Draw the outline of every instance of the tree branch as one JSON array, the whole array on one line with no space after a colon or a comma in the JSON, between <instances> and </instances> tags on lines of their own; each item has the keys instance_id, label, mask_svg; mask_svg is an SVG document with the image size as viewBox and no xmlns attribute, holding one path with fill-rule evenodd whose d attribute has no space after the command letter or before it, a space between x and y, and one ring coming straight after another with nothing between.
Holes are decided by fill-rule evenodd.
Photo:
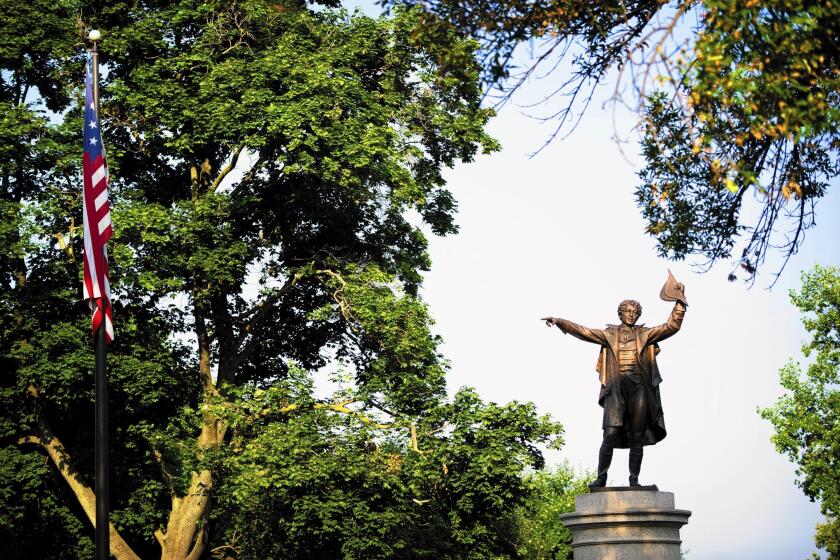
<instances>
[{"instance_id":1,"label":"tree branch","mask_svg":"<svg viewBox=\"0 0 840 560\"><path fill-rule=\"evenodd\" d=\"M244 146L240 145L235 149L231 155L231 158L228 164L221 168L217 176L208 189L208 193L214 193L224 179L235 167L237 163Z\"/></svg>"},{"instance_id":2,"label":"tree branch","mask_svg":"<svg viewBox=\"0 0 840 560\"><path fill-rule=\"evenodd\" d=\"M193 309L196 337L197 336L199 360L199 374L205 395L210 395L218 393L212 379L212 374L210 360L210 343L205 320L205 312L204 305L198 301L198 296L194 294L193 297L194 300Z\"/></svg>"},{"instance_id":3,"label":"tree branch","mask_svg":"<svg viewBox=\"0 0 840 560\"><path fill-rule=\"evenodd\" d=\"M230 365L237 360L238 347L236 338L234 334L233 321L227 302L227 296L223 294L215 294L211 297L210 306L214 327L215 337L218 343L218 371L216 383L217 389L221 389L225 384L233 383L235 379L235 368Z\"/></svg>"},{"instance_id":4,"label":"tree branch","mask_svg":"<svg viewBox=\"0 0 840 560\"><path fill-rule=\"evenodd\" d=\"M21 445L32 444L40 446L47 454L72 491L92 525L96 527L96 499L95 494L88 485L84 484L79 478L71 457L57 436L53 433L44 416L37 389L33 386L29 386L27 391L34 399L40 434L21 437L17 443ZM140 558L123 539L113 525L109 522L109 535L111 554L119 560L140 560Z\"/></svg>"},{"instance_id":5,"label":"tree branch","mask_svg":"<svg viewBox=\"0 0 840 560\"><path fill-rule=\"evenodd\" d=\"M243 177L231 193L231 199L238 199L241 195L241 190L250 183L265 163L265 159L260 156L251 168Z\"/></svg>"},{"instance_id":6,"label":"tree branch","mask_svg":"<svg viewBox=\"0 0 840 560\"><path fill-rule=\"evenodd\" d=\"M172 498L176 495L172 481L171 473L166 469L162 455L158 449L153 449L153 455L158 465L161 472L162 477L169 491Z\"/></svg>"},{"instance_id":7,"label":"tree branch","mask_svg":"<svg viewBox=\"0 0 840 560\"><path fill-rule=\"evenodd\" d=\"M248 339L252 332L264 322L269 316L274 307L297 283L304 276L304 272L297 272L280 288L255 305L249 312L239 316L241 318L249 317L242 326L238 338L232 347L240 350L236 353L232 353L224 365L224 371L220 368L218 383L222 378L233 379L240 364L252 354L257 338Z\"/></svg>"}]
</instances>

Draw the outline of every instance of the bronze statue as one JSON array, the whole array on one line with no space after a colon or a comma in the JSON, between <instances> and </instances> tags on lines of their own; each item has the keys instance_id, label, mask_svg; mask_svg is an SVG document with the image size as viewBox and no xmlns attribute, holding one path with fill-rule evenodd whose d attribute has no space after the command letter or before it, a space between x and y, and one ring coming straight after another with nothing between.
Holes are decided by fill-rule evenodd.
<instances>
[{"instance_id":1,"label":"bronze statue","mask_svg":"<svg viewBox=\"0 0 840 560\"><path fill-rule=\"evenodd\" d=\"M643 455L643 446L656 444L666 436L663 413L658 386L662 380L656 362L656 356L660 351L658 343L679 331L687 306L683 285L677 282L669 271L669 276L659 295L663 300L676 302L669 318L665 324L650 328L636 324L642 312L641 304L634 300L623 300L617 310L622 325L608 325L606 329L590 329L567 320L553 317L542 318L548 326L556 325L566 334L570 334L582 340L600 345L601 349L596 367L601 384L598 402L603 408L603 439L599 453L597 477L589 486L593 489L605 486L614 448L629 448L629 486L640 486L638 481Z\"/></svg>"}]
</instances>

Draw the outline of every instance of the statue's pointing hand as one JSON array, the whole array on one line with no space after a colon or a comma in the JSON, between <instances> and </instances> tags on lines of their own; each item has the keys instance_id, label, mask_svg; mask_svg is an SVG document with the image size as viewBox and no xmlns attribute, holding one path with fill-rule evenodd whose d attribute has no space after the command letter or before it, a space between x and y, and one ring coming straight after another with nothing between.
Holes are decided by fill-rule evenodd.
<instances>
[{"instance_id":1,"label":"statue's pointing hand","mask_svg":"<svg viewBox=\"0 0 840 560\"><path fill-rule=\"evenodd\" d=\"M546 325L546 326L551 327L556 325L559 323L560 319L555 317L545 317L541 319L541 320L545 321Z\"/></svg>"}]
</instances>

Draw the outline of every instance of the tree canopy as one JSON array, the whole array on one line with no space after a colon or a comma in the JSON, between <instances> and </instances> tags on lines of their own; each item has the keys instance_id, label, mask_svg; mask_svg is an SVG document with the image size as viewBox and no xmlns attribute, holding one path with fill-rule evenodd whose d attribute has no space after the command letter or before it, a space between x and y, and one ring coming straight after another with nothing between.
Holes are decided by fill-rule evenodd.
<instances>
[{"instance_id":1,"label":"tree canopy","mask_svg":"<svg viewBox=\"0 0 840 560\"><path fill-rule=\"evenodd\" d=\"M522 560L573 560L572 533L561 521L560 514L575 511L575 496L590 492L587 483L594 477L590 474L583 476L575 472L568 463L562 463L552 471L547 470L529 473L526 480L532 487L532 494L517 510L517 531L520 544L519 553Z\"/></svg>"},{"instance_id":2,"label":"tree canopy","mask_svg":"<svg viewBox=\"0 0 840 560\"><path fill-rule=\"evenodd\" d=\"M817 526L816 544L828 552L831 559L840 557L840 268L816 266L812 271L803 273L801 291L791 291L791 300L803 314L803 323L811 338L802 348L803 355L810 361L804 373L798 362L791 361L780 372L781 383L786 391L774 406L760 410L762 417L770 421L775 429L772 440L778 451L788 456L797 466L798 484L811 500L819 500L822 513L826 516L826 522Z\"/></svg>"},{"instance_id":3,"label":"tree canopy","mask_svg":"<svg viewBox=\"0 0 840 560\"><path fill-rule=\"evenodd\" d=\"M102 127L109 164L114 237L110 247L116 338L109 351L112 490L111 549L117 558L480 558L516 556L512 510L532 492L521 473L544 466L539 444L560 445L562 428L526 403L485 404L468 388L446 399L446 363L418 288L429 261L423 227L441 236L455 231L455 203L442 178L443 169L498 147L483 129L492 111L483 107L474 44L451 30L424 28L418 9L402 9L380 20L336 10L334 4L264 1L94 2L5 2L9 20L0 33L0 128L3 156L0 160L0 360L3 366L0 425L0 533L12 558L72 558L92 556L93 362L89 316L81 295L80 185L83 54L85 29L102 29ZM325 368L333 371L330 397L315 385Z\"/></svg>"},{"instance_id":4,"label":"tree canopy","mask_svg":"<svg viewBox=\"0 0 840 560\"><path fill-rule=\"evenodd\" d=\"M478 56L490 97L502 104L530 79L540 75L556 81L543 101L548 109L545 119L556 124L549 140L572 131L599 85L609 80L616 84L610 101L638 111L644 165L636 191L638 206L662 256L676 260L692 257L701 267L734 257L735 269L729 276L732 281L739 274L751 283L767 257L776 251L783 259L776 269L780 273L790 256L797 252L806 230L816 224L815 205L840 171L840 74L840 52L836 44L840 23L840 5L830 1L773 0L768 2L738 2L711 0L633 1L498 0L475 2L471 0L383 0L384 6L414 4L425 7L424 21L431 28L454 29L479 41ZM563 60L571 65L571 74L561 76Z\"/></svg>"}]
</instances>

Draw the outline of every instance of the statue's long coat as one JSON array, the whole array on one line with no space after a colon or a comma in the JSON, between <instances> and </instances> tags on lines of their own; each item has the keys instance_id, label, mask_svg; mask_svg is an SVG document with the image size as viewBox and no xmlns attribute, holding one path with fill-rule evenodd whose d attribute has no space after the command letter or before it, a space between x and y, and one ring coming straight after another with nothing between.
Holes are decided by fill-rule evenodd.
<instances>
[{"instance_id":1,"label":"statue's long coat","mask_svg":"<svg viewBox=\"0 0 840 560\"><path fill-rule=\"evenodd\" d=\"M686 309L681 302L676 302L667 323L654 327L635 326L637 351L641 377L647 393L648 417L642 445L652 445L663 439L666 435L663 411L658 387L662 380L656 361L656 357L660 350L658 342L671 336L680 330ZM598 402L604 409L602 428L630 426L621 413L625 408L621 403L620 376L618 371L619 325L608 325L606 329L591 329L561 318L557 325L564 333L572 335L582 340L601 345L601 350L596 368L601 384ZM624 448L629 447L627 429L621 429L617 447Z\"/></svg>"}]
</instances>

